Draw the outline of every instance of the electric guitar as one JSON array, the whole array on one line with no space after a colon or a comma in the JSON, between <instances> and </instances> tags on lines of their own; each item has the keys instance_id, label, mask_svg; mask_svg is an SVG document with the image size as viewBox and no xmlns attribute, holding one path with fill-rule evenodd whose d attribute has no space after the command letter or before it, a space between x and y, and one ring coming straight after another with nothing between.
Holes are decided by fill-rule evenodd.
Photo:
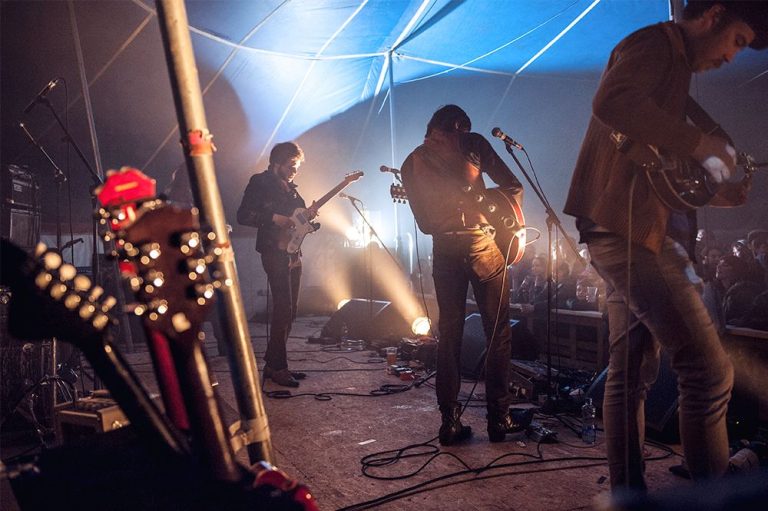
<instances>
[{"instance_id":1,"label":"electric guitar","mask_svg":"<svg viewBox=\"0 0 768 511\"><path fill-rule=\"evenodd\" d=\"M36 247L34 259L7 240L2 239L3 269L3 283L11 287L13 295L10 305L9 328L16 337L27 339L45 338L54 335L75 345L81 350L135 428L153 448L168 449L177 454L185 454L190 451L186 439L173 428L151 399L140 381L111 340L109 328L114 321L110 313L118 300L106 294L102 288L93 284L89 277L77 273L74 266L63 262L60 253L49 249L41 243Z\"/></svg>"},{"instance_id":2,"label":"electric guitar","mask_svg":"<svg viewBox=\"0 0 768 511\"><path fill-rule=\"evenodd\" d=\"M0 246L3 256L1 282L11 288L13 297L10 303L9 326L12 333L21 338L45 338L54 335L78 346L140 435L151 446L150 453L167 466L170 459L177 463L179 472L190 466L190 472L177 477L209 489L189 488L189 494L211 499L231 495L229 502L242 502L249 509L302 509L306 511L318 511L317 502L309 489L266 462L261 462L248 470L237 468L237 483L226 488L200 477L189 457L190 449L186 439L170 424L151 399L138 378L112 342L109 327L114 321L110 314L117 302L86 276L78 274L74 266L63 262L61 254L39 243L34 258L2 237ZM159 304L150 302L147 313L151 320L153 312L159 315L153 321L171 324L174 331L193 329L195 313L187 306L174 307L162 313L163 297ZM45 478L56 477L57 464L43 461L45 477L37 478L41 468L18 470L12 478L25 479L21 487L29 494L50 491ZM65 495L56 493L57 504L66 508L103 509L103 500L92 508L79 492ZM95 491L108 489L110 479L118 486L126 475L126 466L115 469L115 476L104 475ZM156 494L151 494L152 502L144 502L140 491L136 499L141 509L154 509ZM148 257L154 261L153 255L169 245L150 243ZM188 503L188 495L178 496L172 493L162 498L163 503L176 498ZM157 268L168 269L175 258ZM41 500L24 495L26 499L37 504ZM95 462L91 457L85 456L86 463ZM178 487L170 486L168 492L178 491ZM175 288L184 288L184 282L179 282ZM190 211L179 216L189 219ZM146 227L153 229L157 226L150 222ZM170 457L163 453L170 448ZM130 481L140 480L136 475ZM195 359L196 366L202 359ZM150 469L149 474L157 473Z\"/></svg>"},{"instance_id":3,"label":"electric guitar","mask_svg":"<svg viewBox=\"0 0 768 511\"><path fill-rule=\"evenodd\" d=\"M680 158L665 154L653 146L633 143L624 135L614 131L610 136L619 151L625 153L636 166L643 172L657 196L670 209L681 212L687 212L707 205L717 193L720 186L698 162L691 158ZM744 168L745 174L749 175L757 170L753 158L745 153L739 153L736 163Z\"/></svg>"},{"instance_id":4,"label":"electric guitar","mask_svg":"<svg viewBox=\"0 0 768 511\"><path fill-rule=\"evenodd\" d=\"M293 228L284 231L284 235L280 240L278 244L279 248L285 249L289 254L294 254L298 252L305 237L319 228L318 224L312 222L311 212L305 208L296 208L290 217L293 223ZM317 210L321 207L329 200L350 184L361 178L365 174L361 171L356 171L346 175L342 181L314 203Z\"/></svg>"},{"instance_id":5,"label":"electric guitar","mask_svg":"<svg viewBox=\"0 0 768 511\"><path fill-rule=\"evenodd\" d=\"M123 166L119 171L111 170L107 172L107 180L94 191L102 207L97 212L103 236L107 241L114 239L117 250L112 256L117 258L119 271L135 292L140 289L140 280L136 264L131 260L123 238L126 229L136 221L137 211L142 203L155 200L156 192L156 182L137 169ZM163 334L145 323L145 332L154 370L166 413L174 425L182 431L188 431L190 426L177 373L170 350L169 343Z\"/></svg>"},{"instance_id":6,"label":"electric guitar","mask_svg":"<svg viewBox=\"0 0 768 511\"><path fill-rule=\"evenodd\" d=\"M463 189L473 209L477 209L484 214L495 230L495 242L504 256L507 266L518 263L523 257L526 244L526 233L524 216L515 190L501 188L497 187L480 190L476 190L467 185ZM408 196L404 187L393 183L390 187L390 195L395 202L404 203L408 202Z\"/></svg>"}]
</instances>

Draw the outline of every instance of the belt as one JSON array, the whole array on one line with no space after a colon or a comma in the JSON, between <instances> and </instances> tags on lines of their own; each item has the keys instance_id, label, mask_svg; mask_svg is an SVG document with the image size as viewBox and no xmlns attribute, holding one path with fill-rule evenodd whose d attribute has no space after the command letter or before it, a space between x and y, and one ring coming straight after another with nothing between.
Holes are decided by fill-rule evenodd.
<instances>
[{"instance_id":1,"label":"belt","mask_svg":"<svg viewBox=\"0 0 768 511\"><path fill-rule=\"evenodd\" d=\"M464 230L450 231L439 233L438 232L437 236L446 236L469 235L482 235L486 233L483 230L478 228L479 229Z\"/></svg>"}]
</instances>

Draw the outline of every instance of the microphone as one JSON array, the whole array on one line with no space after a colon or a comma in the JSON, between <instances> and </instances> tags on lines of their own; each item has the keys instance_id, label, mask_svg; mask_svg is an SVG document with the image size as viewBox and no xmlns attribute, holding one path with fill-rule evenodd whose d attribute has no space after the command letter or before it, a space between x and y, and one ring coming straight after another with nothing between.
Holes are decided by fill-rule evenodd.
<instances>
[{"instance_id":1,"label":"microphone","mask_svg":"<svg viewBox=\"0 0 768 511\"><path fill-rule=\"evenodd\" d=\"M385 173L392 173L396 175L400 173L399 169L389 167L385 165L381 165L380 168L380 172Z\"/></svg>"},{"instance_id":2,"label":"microphone","mask_svg":"<svg viewBox=\"0 0 768 511\"><path fill-rule=\"evenodd\" d=\"M340 194L339 192L339 197L349 199L350 201L362 203L363 202L359 199L353 196L341 192Z\"/></svg>"},{"instance_id":3,"label":"microphone","mask_svg":"<svg viewBox=\"0 0 768 511\"><path fill-rule=\"evenodd\" d=\"M59 82L59 78L55 78L48 83L35 97L26 107L23 112L25 114L29 113L39 101L45 98L50 92Z\"/></svg>"},{"instance_id":4,"label":"microphone","mask_svg":"<svg viewBox=\"0 0 768 511\"><path fill-rule=\"evenodd\" d=\"M510 145L520 150L524 150L524 147L519 143L507 135L499 128L495 127L491 132L492 136L496 137L502 140L505 144Z\"/></svg>"}]
</instances>

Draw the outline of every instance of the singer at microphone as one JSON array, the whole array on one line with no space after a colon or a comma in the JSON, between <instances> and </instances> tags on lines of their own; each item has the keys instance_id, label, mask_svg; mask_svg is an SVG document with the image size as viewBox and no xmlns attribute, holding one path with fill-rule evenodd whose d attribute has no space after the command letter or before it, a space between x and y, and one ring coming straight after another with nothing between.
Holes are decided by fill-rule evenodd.
<instances>
[{"instance_id":1,"label":"singer at microphone","mask_svg":"<svg viewBox=\"0 0 768 511\"><path fill-rule=\"evenodd\" d=\"M50 92L54 88L55 88L59 81L59 78L55 78L48 83L35 97L25 108L22 113L27 114L33 109L35 105L46 97Z\"/></svg>"},{"instance_id":2,"label":"singer at microphone","mask_svg":"<svg viewBox=\"0 0 768 511\"><path fill-rule=\"evenodd\" d=\"M341 192L340 194L339 192L339 197L349 199L350 201L362 203L363 201L353 196Z\"/></svg>"},{"instance_id":3,"label":"singer at microphone","mask_svg":"<svg viewBox=\"0 0 768 511\"><path fill-rule=\"evenodd\" d=\"M492 136L496 137L502 140L505 144L510 145L520 150L524 150L524 147L519 143L507 135L499 128L495 127L491 132Z\"/></svg>"}]
</instances>

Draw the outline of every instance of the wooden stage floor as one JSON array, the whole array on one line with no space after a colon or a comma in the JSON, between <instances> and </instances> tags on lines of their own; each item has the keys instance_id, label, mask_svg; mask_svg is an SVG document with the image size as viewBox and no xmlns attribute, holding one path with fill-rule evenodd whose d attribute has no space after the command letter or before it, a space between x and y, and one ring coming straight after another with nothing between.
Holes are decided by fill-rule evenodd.
<instances>
[{"instance_id":1,"label":"wooden stage floor","mask_svg":"<svg viewBox=\"0 0 768 511\"><path fill-rule=\"evenodd\" d=\"M264 397L278 466L311 487L322 509L366 509L366 503L383 501L378 510L473 510L558 511L592 509L610 492L602 431L595 446L585 446L577 435L555 418L538 416L534 419L557 432L558 443L537 444L522 433L507 436L507 441L491 445L486 436L484 402L471 402L462 419L474 429L471 441L461 446L440 447L435 437L441 420L431 383L396 393L374 396L370 394L389 385L409 385L395 376L386 374L385 363L368 351L345 353L325 351L322 345L306 343L307 336L317 335L328 318L308 317L296 320L288 347L289 368L308 373L298 389L286 389L268 381L262 390L266 392L290 390L291 398ZM678 445L666 449L648 446L647 480L652 490L691 483L670 473L668 468L681 462ZM226 357L215 356L215 344L207 345L211 363L219 378L220 395L230 404L234 404ZM266 325L250 323L251 332L260 368L266 343ZM400 449L405 457L394 463L373 463L363 474L362 458L386 451L390 458ZM461 395L469 395L473 382L464 382ZM484 388L480 382L475 391L482 399ZM565 416L564 421L578 423L573 416Z\"/></svg>"},{"instance_id":2,"label":"wooden stage floor","mask_svg":"<svg viewBox=\"0 0 768 511\"><path fill-rule=\"evenodd\" d=\"M523 433L507 436L506 442L490 444L486 436L482 382L474 390L480 400L471 402L462 420L473 428L473 438L464 445L442 448L436 439L440 418L431 381L418 387L386 373L386 362L369 351L339 352L307 341L307 336L316 336L328 318L306 317L297 319L287 348L290 368L308 373L298 389L286 389L268 381L263 389L277 466L312 489L322 510L380 509L385 510L472 510L557 511L594 509L607 500L609 487L602 431L595 446L586 446L566 424L578 425L576 417L565 415L561 419L537 415L534 419L557 433L558 442L538 444ZM669 467L680 463L679 446L648 446L647 480L652 490L691 484L669 472ZM235 402L226 356L219 356L210 325L206 324L208 360L219 382L217 393L231 407ZM126 356L152 393L157 391L147 349L140 347ZM263 365L266 325L253 323L249 324L259 367ZM474 383L465 380L461 395L468 396ZM3 509L16 509L5 492ZM245 449L237 457L247 464ZM364 469L361 459L373 457ZM388 394L381 389L402 390Z\"/></svg>"}]
</instances>

